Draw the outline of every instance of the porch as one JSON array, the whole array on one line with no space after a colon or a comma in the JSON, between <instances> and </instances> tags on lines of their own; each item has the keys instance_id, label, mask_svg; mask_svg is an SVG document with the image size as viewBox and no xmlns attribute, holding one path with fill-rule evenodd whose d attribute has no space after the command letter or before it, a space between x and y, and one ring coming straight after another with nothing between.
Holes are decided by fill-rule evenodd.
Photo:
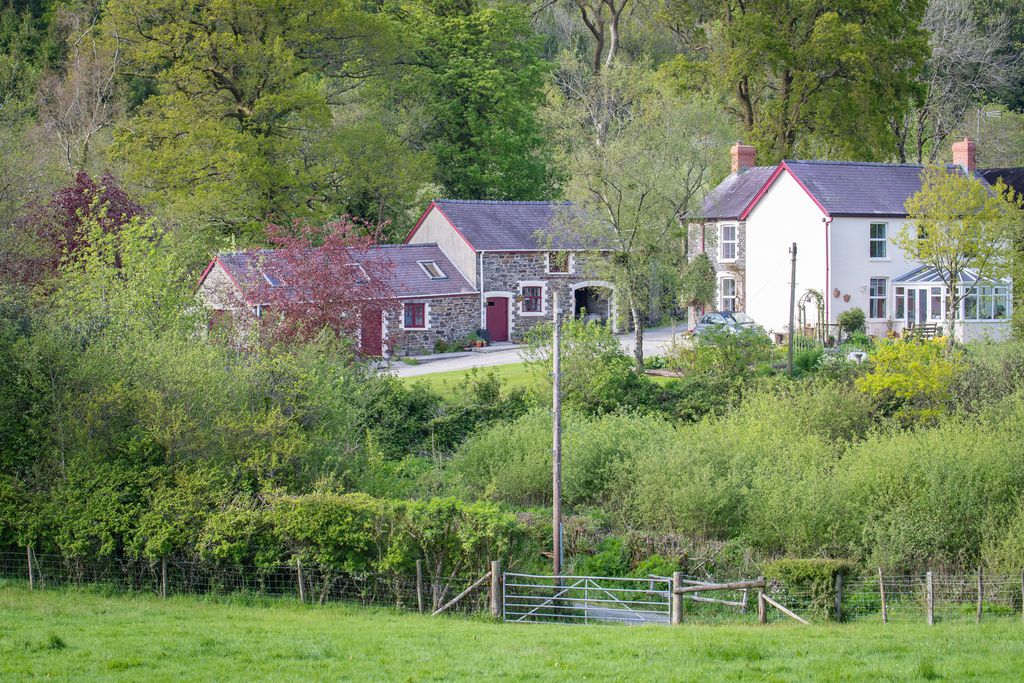
<instances>
[{"instance_id":1,"label":"porch","mask_svg":"<svg viewBox=\"0 0 1024 683\"><path fill-rule=\"evenodd\" d=\"M946 327L949 302L949 291L939 271L931 266L922 266L893 280L893 317L883 323L874 322L873 327L884 327L884 329L869 329L869 333L881 336L894 332L900 334L907 330L929 326ZM963 342L984 338L999 340L1007 337L1010 332L1009 322L1012 310L1011 282L1007 279L981 281L975 271L967 270L960 275L958 287L961 298L958 307L956 328L953 332L957 340Z\"/></svg>"}]
</instances>

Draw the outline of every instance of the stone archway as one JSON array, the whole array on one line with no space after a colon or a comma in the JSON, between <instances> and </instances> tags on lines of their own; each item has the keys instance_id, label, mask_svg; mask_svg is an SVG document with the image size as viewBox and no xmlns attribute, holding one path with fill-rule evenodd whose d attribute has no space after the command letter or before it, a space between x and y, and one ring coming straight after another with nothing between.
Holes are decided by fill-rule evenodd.
<instances>
[{"instance_id":1,"label":"stone archway","mask_svg":"<svg viewBox=\"0 0 1024 683\"><path fill-rule=\"evenodd\" d=\"M587 320L596 320L609 322L613 329L617 329L617 311L615 289L609 282L593 280L576 283L570 286L573 317L580 317L585 316Z\"/></svg>"}]
</instances>

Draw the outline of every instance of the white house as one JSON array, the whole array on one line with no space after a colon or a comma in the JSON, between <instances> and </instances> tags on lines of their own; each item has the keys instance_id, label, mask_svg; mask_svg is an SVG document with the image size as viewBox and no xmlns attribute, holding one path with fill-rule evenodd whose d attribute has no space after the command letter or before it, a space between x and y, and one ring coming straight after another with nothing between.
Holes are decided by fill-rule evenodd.
<instances>
[{"instance_id":1,"label":"white house","mask_svg":"<svg viewBox=\"0 0 1024 683\"><path fill-rule=\"evenodd\" d=\"M917 324L941 324L945 321L946 289L936 272L906 258L893 241L906 222L905 201L920 189L922 165L831 161L784 161L774 166L754 166L755 148L738 143L732 147L732 173L708 195L700 212L689 215L689 254L708 253L718 277L718 310L742 310L776 336L785 335L789 326L791 264L790 245L797 244L796 295L801 302L797 325L810 328L820 321L834 326L843 311L857 306L867 313L869 334L882 336ZM977 283L973 273L966 273L962 286L975 289L961 305L958 338L1003 337L1009 333L1010 281ZM983 183L987 182L975 169L975 144L967 139L953 145L954 164L948 170L971 174Z\"/></svg>"}]
</instances>

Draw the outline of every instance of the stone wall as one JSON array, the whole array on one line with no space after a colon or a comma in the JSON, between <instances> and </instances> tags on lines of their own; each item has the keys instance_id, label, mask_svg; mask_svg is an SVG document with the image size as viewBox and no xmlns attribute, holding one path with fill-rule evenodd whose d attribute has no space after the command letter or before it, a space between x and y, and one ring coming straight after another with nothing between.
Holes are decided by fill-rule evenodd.
<instances>
[{"instance_id":1,"label":"stone wall","mask_svg":"<svg viewBox=\"0 0 1024 683\"><path fill-rule=\"evenodd\" d=\"M482 286L485 293L498 292L510 293L513 297L510 303L511 313L510 340L519 342L532 327L551 320L553 293L558 290L563 316L573 315L573 287L584 282L600 281L595 268L588 265L589 258L600 258L596 255L589 256L577 255L573 257L569 274L551 274L547 272L547 252L485 252L483 256ZM544 284L543 301L543 311L541 315L524 314L521 304L518 300L524 282L540 282ZM612 305L605 305L604 310L612 309Z\"/></svg>"},{"instance_id":2,"label":"stone wall","mask_svg":"<svg viewBox=\"0 0 1024 683\"><path fill-rule=\"evenodd\" d=\"M689 223L687 236L688 242L688 255L690 259L700 253L706 251L717 276L728 275L735 278L737 291L737 310L744 310L746 287L745 277L746 243L746 223L742 221L723 221L700 224ZM737 224L737 259L733 262L719 263L719 243L720 228L722 224ZM715 308L719 307L716 301Z\"/></svg>"},{"instance_id":3,"label":"stone wall","mask_svg":"<svg viewBox=\"0 0 1024 683\"><path fill-rule=\"evenodd\" d=\"M387 354L393 356L422 355L434 352L435 345L437 341L454 342L461 341L480 328L479 295L472 294L466 296L408 299L403 299L400 303L426 303L427 329L419 330L403 330L404 307L400 306L398 312L387 315L385 345Z\"/></svg>"}]
</instances>

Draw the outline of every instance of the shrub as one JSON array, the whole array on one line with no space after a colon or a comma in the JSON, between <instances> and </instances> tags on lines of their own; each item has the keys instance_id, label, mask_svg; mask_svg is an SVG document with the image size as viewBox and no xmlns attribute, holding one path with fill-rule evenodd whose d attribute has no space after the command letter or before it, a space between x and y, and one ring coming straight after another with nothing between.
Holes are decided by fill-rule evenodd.
<instances>
[{"instance_id":1,"label":"shrub","mask_svg":"<svg viewBox=\"0 0 1024 683\"><path fill-rule=\"evenodd\" d=\"M781 582L782 594L808 594L811 610L821 618L832 619L835 615L834 610L836 594L835 587L836 576L853 574L857 568L855 563L845 560L815 558L811 559L782 559L769 563L765 568L765 577L768 582Z\"/></svg>"},{"instance_id":2,"label":"shrub","mask_svg":"<svg viewBox=\"0 0 1024 683\"><path fill-rule=\"evenodd\" d=\"M804 349L794 354L794 374L798 377L815 371L824 353L822 349Z\"/></svg>"},{"instance_id":3,"label":"shrub","mask_svg":"<svg viewBox=\"0 0 1024 683\"><path fill-rule=\"evenodd\" d=\"M866 318L865 312L860 307L854 307L841 312L838 318L839 328L849 336L865 330Z\"/></svg>"},{"instance_id":4,"label":"shrub","mask_svg":"<svg viewBox=\"0 0 1024 683\"><path fill-rule=\"evenodd\" d=\"M933 423L948 411L952 396L951 387L955 369L960 364L961 352L948 349L946 339L939 338L931 340L901 340L881 342L870 358L870 371L856 381L857 388L877 400L887 412L906 424L921 423Z\"/></svg>"}]
</instances>

